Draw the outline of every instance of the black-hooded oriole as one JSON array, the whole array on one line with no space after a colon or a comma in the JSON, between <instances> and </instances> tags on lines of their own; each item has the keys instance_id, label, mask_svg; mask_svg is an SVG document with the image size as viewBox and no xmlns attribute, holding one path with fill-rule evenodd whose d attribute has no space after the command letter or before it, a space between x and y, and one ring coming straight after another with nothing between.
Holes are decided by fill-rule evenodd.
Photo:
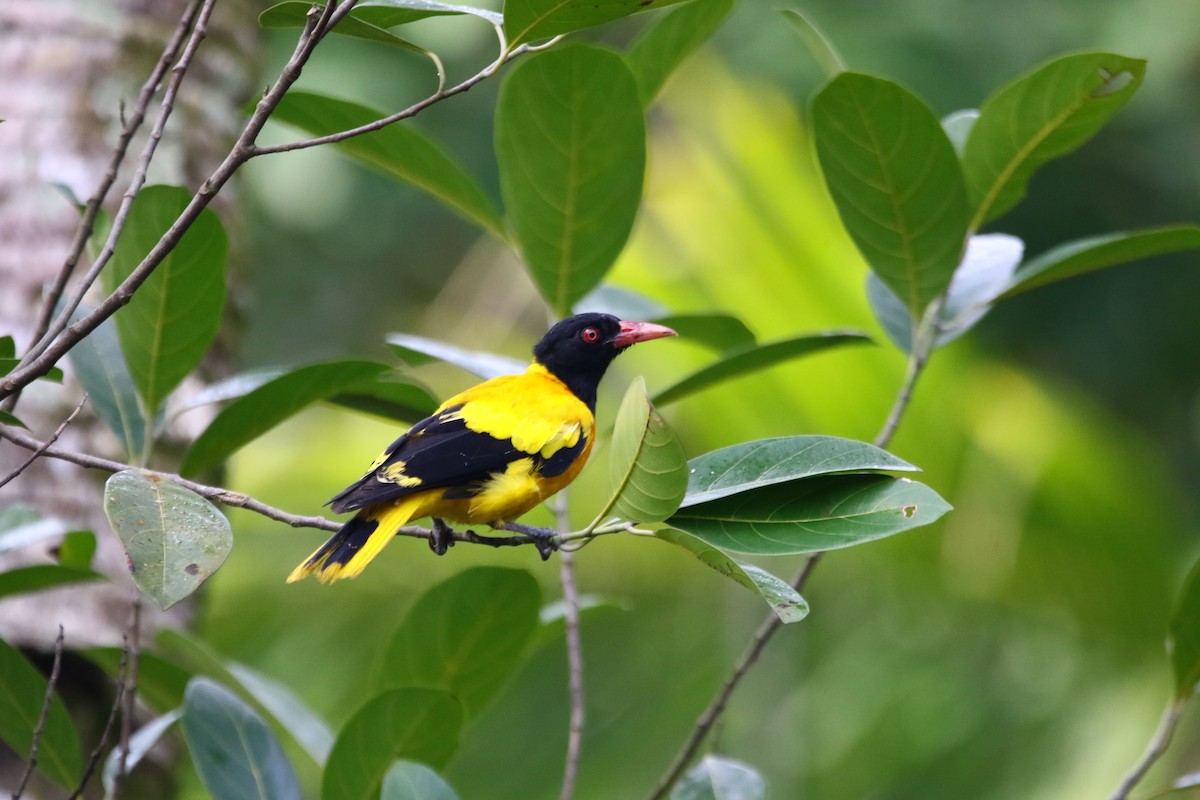
<instances>
[{"instance_id":1,"label":"black-hooded oriole","mask_svg":"<svg viewBox=\"0 0 1200 800\"><path fill-rule=\"evenodd\" d=\"M651 323L623 321L608 314L589 313L573 316L554 325L533 349L533 360L523 374L494 378L455 395L391 444L359 479L328 502L334 512L359 512L289 575L289 583L315 573L323 583L358 575L403 526L413 520L429 516L435 521L431 547L440 555L452 541L446 521L503 527L569 484L583 468L594 443L594 415L598 384L612 360L631 344L676 334L672 329Z\"/></svg>"}]
</instances>

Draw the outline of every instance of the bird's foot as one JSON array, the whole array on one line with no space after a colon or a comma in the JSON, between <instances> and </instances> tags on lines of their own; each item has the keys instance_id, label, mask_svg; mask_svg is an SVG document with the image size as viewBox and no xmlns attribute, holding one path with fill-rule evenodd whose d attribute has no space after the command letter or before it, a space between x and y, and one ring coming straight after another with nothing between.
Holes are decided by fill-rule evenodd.
<instances>
[{"instance_id":1,"label":"bird's foot","mask_svg":"<svg viewBox=\"0 0 1200 800\"><path fill-rule=\"evenodd\" d=\"M519 533L531 538L543 561L548 560L553 553L559 548L555 540L556 534L554 530L549 528L525 525L518 523L509 522L494 526L498 529Z\"/></svg>"},{"instance_id":2,"label":"bird's foot","mask_svg":"<svg viewBox=\"0 0 1200 800\"><path fill-rule=\"evenodd\" d=\"M454 530L441 519L434 517L433 521L432 534L429 540L430 549L437 555L444 555L455 543L453 536Z\"/></svg>"}]
</instances>

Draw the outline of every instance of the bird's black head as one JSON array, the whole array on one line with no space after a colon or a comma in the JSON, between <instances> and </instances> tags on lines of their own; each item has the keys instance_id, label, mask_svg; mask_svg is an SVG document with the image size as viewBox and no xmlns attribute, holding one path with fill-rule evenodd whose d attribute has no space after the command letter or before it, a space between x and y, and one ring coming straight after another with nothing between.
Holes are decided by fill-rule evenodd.
<instances>
[{"instance_id":1,"label":"bird's black head","mask_svg":"<svg viewBox=\"0 0 1200 800\"><path fill-rule=\"evenodd\" d=\"M595 407L597 387L608 366L617 355L634 343L676 334L669 328L651 323L623 321L614 316L600 313L586 313L570 317L555 324L534 347L533 354L536 361L565 383L570 390L591 408Z\"/></svg>"}]
</instances>

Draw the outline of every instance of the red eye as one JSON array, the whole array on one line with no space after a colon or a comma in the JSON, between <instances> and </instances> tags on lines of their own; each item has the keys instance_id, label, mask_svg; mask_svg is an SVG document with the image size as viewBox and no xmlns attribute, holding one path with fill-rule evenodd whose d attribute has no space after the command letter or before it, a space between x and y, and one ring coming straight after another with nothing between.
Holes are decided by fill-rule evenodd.
<instances>
[{"instance_id":1,"label":"red eye","mask_svg":"<svg viewBox=\"0 0 1200 800\"><path fill-rule=\"evenodd\" d=\"M599 337L599 333L597 329L592 327L590 327L583 330L580 335L581 338L584 342L591 343L598 341Z\"/></svg>"}]
</instances>

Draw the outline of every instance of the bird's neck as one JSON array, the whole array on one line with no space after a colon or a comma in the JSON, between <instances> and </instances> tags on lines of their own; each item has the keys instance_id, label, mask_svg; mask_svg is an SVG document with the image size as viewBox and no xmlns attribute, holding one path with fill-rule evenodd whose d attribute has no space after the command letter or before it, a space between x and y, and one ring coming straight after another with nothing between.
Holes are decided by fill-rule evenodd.
<instances>
[{"instance_id":1,"label":"bird's neck","mask_svg":"<svg viewBox=\"0 0 1200 800\"><path fill-rule=\"evenodd\" d=\"M598 384L602 376L583 372L557 371L546 366L534 359L526 370L527 374L539 374L548 376L557 380L561 383L588 407L594 414L596 405Z\"/></svg>"}]
</instances>

